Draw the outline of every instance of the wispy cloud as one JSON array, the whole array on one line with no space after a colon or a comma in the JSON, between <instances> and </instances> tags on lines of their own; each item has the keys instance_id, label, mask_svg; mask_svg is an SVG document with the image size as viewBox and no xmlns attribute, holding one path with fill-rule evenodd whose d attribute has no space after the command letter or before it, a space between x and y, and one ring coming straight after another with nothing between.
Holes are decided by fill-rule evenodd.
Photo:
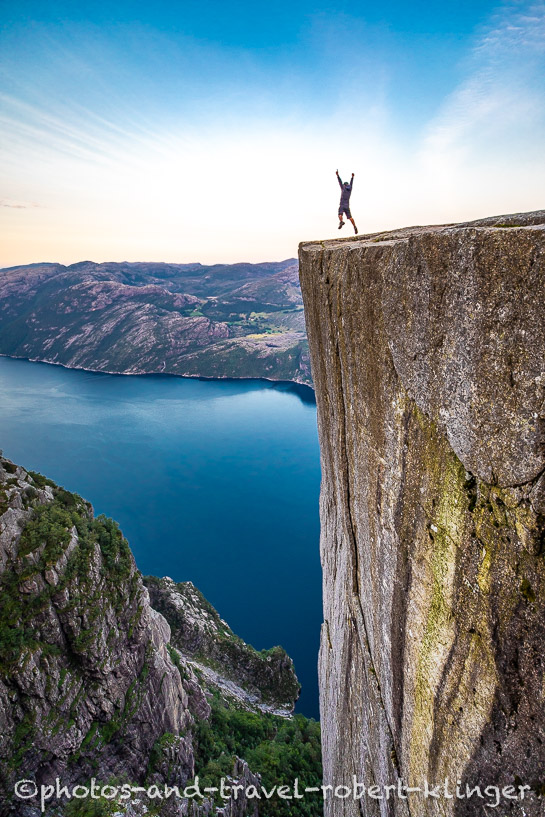
<instances>
[{"instance_id":1,"label":"wispy cloud","mask_svg":"<svg viewBox=\"0 0 545 817\"><path fill-rule=\"evenodd\" d=\"M334 172L357 173L353 202L359 230L379 230L406 224L454 221L497 213L542 207L545 184L545 0L516 0L505 5L473 36L465 62L447 71L451 92L441 98L445 74L425 106L417 107L422 84L399 86L399 71L423 58L412 38L396 70L397 44L383 30L340 16L315 20L300 51L316 62L312 74L290 54L277 57L227 50L163 35L129 31L115 47L98 32L79 39L65 36L61 43L35 36L22 56L16 42L3 74L4 93L0 97L0 156L4 172L2 209L7 239L3 265L53 258L68 263L81 258L190 261L260 260L293 255L299 239L336 234L337 187ZM9 209L32 209L23 219L9 214Z\"/></svg>"},{"instance_id":2,"label":"wispy cloud","mask_svg":"<svg viewBox=\"0 0 545 817\"><path fill-rule=\"evenodd\" d=\"M424 143L424 151L431 162L441 166L448 157L452 166L471 154L490 154L498 148L503 149L511 139L511 159L517 160L516 148L543 154L543 132L545 128L545 2L527 3L516 2L503 6L477 40L468 61L468 76L445 101L437 115L430 124Z\"/></svg>"},{"instance_id":3,"label":"wispy cloud","mask_svg":"<svg viewBox=\"0 0 545 817\"><path fill-rule=\"evenodd\" d=\"M0 200L0 207L15 209L30 209L39 207L38 203L32 202L25 202L9 200L3 199L5 200Z\"/></svg>"}]
</instances>

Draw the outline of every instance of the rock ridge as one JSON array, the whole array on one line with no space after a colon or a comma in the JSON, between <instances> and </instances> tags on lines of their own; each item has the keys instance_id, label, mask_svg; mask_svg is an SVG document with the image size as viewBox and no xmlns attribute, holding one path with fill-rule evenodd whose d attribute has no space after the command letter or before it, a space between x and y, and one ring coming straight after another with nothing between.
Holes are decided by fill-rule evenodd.
<instances>
[{"instance_id":1,"label":"rock ridge","mask_svg":"<svg viewBox=\"0 0 545 817\"><path fill-rule=\"evenodd\" d=\"M41 811L35 804L14 799L14 784L24 779L48 786L58 777L66 787L85 783L93 778L107 784L111 780L184 787L196 774L200 733L211 734L208 724L213 707L290 716L300 689L291 660L280 647L260 654L237 637L193 585L177 585L169 579L145 579L159 608L163 605L172 625L152 603L128 545L116 523L102 515L95 518L90 504L40 475L15 464L0 454L0 815L16 814L26 817L36 817ZM172 817L218 813L231 817L243 817L258 810L243 798L216 803L210 798L202 804L181 800L160 813ZM205 677L187 644L200 645L207 644L202 654L214 657L214 678ZM260 780L242 759L236 759L233 777L254 784ZM119 814L145 814L134 802ZM246 659L239 677L232 659ZM184 615L171 615L187 599ZM64 815L63 809L53 808L54 815Z\"/></svg>"},{"instance_id":2,"label":"rock ridge","mask_svg":"<svg viewBox=\"0 0 545 817\"><path fill-rule=\"evenodd\" d=\"M162 614L171 626L171 642L188 664L198 672L206 674L209 683L221 689L223 695L232 696L241 704L251 709L286 717L293 712L294 704L299 695L300 686L296 678L292 660L280 646L259 652L235 635L229 626L191 582L175 582L168 577L145 577L144 581L150 594L152 606Z\"/></svg>"},{"instance_id":3,"label":"rock ridge","mask_svg":"<svg viewBox=\"0 0 545 817\"><path fill-rule=\"evenodd\" d=\"M66 267L58 264L39 264L0 269L0 354L90 371L133 375L159 373L189 377L266 379L272 381L289 381L311 386L310 371L297 266L293 258L276 263L219 265L139 263L103 263L83 262Z\"/></svg>"}]
</instances>

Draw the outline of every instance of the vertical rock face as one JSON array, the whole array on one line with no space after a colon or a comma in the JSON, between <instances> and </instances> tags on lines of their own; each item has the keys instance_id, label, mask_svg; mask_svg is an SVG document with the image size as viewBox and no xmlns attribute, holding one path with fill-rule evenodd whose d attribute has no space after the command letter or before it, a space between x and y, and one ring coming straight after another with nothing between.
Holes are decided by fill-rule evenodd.
<instances>
[{"instance_id":1,"label":"vertical rock face","mask_svg":"<svg viewBox=\"0 0 545 817\"><path fill-rule=\"evenodd\" d=\"M321 712L326 784L353 786L353 775L367 785L448 785L466 795L466 786L514 786L519 799L503 798L496 813L538 815L544 780L545 746L545 313L545 211L446 227L415 228L346 240L300 245L300 270L317 401L323 477L321 503L324 616L320 656ZM495 797L425 797L418 791L402 797L380 790L359 800L329 798L327 815L477 815Z\"/></svg>"}]
</instances>

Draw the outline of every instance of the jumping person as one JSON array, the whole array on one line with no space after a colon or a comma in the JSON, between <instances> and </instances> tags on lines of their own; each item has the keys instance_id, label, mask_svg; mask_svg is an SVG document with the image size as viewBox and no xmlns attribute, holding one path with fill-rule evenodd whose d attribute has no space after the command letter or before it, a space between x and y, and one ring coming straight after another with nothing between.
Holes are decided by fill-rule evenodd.
<instances>
[{"instance_id":1,"label":"jumping person","mask_svg":"<svg viewBox=\"0 0 545 817\"><path fill-rule=\"evenodd\" d=\"M345 223L343 220L343 214L346 214L347 219L349 219L353 225L355 234L359 233L355 223L355 222L351 215L349 204L353 183L354 173L352 173L351 181L343 183L337 169L336 173L337 179L341 188L341 196L339 210L338 209L339 222L338 229L341 229Z\"/></svg>"}]
</instances>

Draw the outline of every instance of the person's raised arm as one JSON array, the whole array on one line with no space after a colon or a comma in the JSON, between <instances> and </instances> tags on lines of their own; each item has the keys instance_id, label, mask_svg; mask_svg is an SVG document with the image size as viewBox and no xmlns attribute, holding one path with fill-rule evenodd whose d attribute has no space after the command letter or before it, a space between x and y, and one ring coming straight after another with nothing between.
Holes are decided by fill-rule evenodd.
<instances>
[{"instance_id":1,"label":"person's raised arm","mask_svg":"<svg viewBox=\"0 0 545 817\"><path fill-rule=\"evenodd\" d=\"M342 181L339 175L338 170L336 170L336 174L338 182L342 190L343 185Z\"/></svg>"},{"instance_id":2,"label":"person's raised arm","mask_svg":"<svg viewBox=\"0 0 545 817\"><path fill-rule=\"evenodd\" d=\"M353 183L354 179L354 173L352 173L350 184L350 190L352 190Z\"/></svg>"}]
</instances>

